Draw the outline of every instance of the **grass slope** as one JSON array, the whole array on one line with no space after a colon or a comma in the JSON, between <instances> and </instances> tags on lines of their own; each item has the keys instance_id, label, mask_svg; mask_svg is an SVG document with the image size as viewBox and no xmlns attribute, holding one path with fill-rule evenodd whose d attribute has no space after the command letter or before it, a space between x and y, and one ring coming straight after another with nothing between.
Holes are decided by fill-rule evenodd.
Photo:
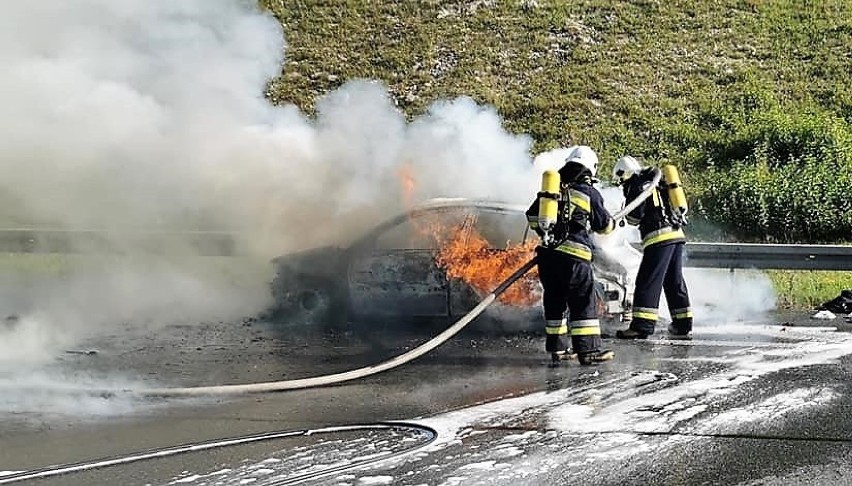
<instances>
[{"instance_id":1,"label":"grass slope","mask_svg":"<svg viewBox=\"0 0 852 486\"><path fill-rule=\"evenodd\" d=\"M852 96L846 87L851 62L847 59L852 40L852 2L835 0L811 1L715 0L552 1L536 0L377 1L373 0L307 1L260 0L283 24L288 46L282 74L269 85L268 96L275 103L293 103L310 113L318 96L353 78L370 78L386 82L399 107L410 116L420 113L432 102L443 97L467 96L496 107L511 130L533 135L538 151L581 141L599 148L604 160L610 161L627 151L660 162L710 162L704 143L711 143L726 113L745 110L767 98L782 103L815 104L849 118Z\"/></svg>"}]
</instances>

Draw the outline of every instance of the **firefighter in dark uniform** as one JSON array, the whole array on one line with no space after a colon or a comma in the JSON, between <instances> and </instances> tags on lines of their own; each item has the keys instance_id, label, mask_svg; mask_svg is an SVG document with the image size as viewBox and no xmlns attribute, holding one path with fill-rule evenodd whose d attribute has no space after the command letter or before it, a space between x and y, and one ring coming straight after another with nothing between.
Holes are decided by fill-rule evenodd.
<instances>
[{"instance_id":1,"label":"firefighter in dark uniform","mask_svg":"<svg viewBox=\"0 0 852 486\"><path fill-rule=\"evenodd\" d=\"M556 222L546 234L539 224L539 200L535 200L526 214L531 228L542 238L542 243L536 248L539 276L543 289L543 301L546 337L546 351L551 353L552 365L558 365L560 361L577 357L581 365L589 365L613 359L614 353L609 350L603 350L591 262L593 246L588 230L606 234L614 230L614 222L604 206L602 196L591 184L596 173L598 157L589 146L578 146L567 156L565 165L559 170L560 189ZM569 332L573 351L568 346ZM570 319L566 319L566 308Z\"/></svg>"},{"instance_id":2,"label":"firefighter in dark uniform","mask_svg":"<svg viewBox=\"0 0 852 486\"><path fill-rule=\"evenodd\" d=\"M632 312L632 320L628 329L617 331L616 337L623 339L645 339L654 332L658 319L658 313L661 291L664 291L672 320L668 328L669 337L675 339L691 339L693 317L687 285L683 277L683 249L686 241L683 229L685 222L685 197L683 201L683 215L672 202L669 191L672 186L663 179L649 197L627 216L627 223L638 226L642 240L643 255L636 278ZM657 169L645 168L632 156L624 156L617 161L612 172L618 183L622 184L626 205L635 199L653 182ZM675 171L672 178L676 178L679 186L679 177Z\"/></svg>"}]
</instances>

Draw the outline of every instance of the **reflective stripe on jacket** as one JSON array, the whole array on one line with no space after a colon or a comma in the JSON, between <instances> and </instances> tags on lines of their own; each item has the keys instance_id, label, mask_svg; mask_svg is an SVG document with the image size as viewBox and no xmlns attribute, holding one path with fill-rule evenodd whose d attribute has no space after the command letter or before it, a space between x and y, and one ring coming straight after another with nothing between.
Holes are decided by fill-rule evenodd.
<instances>
[{"instance_id":1,"label":"reflective stripe on jacket","mask_svg":"<svg viewBox=\"0 0 852 486\"><path fill-rule=\"evenodd\" d=\"M591 185L590 180L564 185L562 191L563 196L559 204L559 214L557 222L552 230L553 242L549 247L585 261L591 261L593 245L589 231L605 234L612 232L615 226L609 213L604 206L601 194ZM529 226L540 236L544 235L538 223L539 202L536 198L526 213Z\"/></svg>"},{"instance_id":2,"label":"reflective stripe on jacket","mask_svg":"<svg viewBox=\"0 0 852 486\"><path fill-rule=\"evenodd\" d=\"M668 244L686 241L685 234L680 226L672 222L666 210L666 204L663 198L668 196L661 193L659 188L654 188L652 194L641 204L627 215L626 219L629 224L638 225L644 248L654 245ZM648 168L630 178L624 183L623 188L626 204L628 204L638 197L653 179L654 173L653 169Z\"/></svg>"}]
</instances>

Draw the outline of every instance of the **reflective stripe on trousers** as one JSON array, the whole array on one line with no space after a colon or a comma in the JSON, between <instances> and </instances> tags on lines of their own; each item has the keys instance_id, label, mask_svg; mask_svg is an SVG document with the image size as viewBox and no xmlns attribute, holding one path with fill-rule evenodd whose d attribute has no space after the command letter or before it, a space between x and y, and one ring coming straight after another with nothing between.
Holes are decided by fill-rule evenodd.
<instances>
[{"instance_id":1,"label":"reflective stripe on trousers","mask_svg":"<svg viewBox=\"0 0 852 486\"><path fill-rule=\"evenodd\" d=\"M684 307L686 308L674 309L670 310L671 316L673 320L690 318L694 317L693 313L690 307Z\"/></svg>"},{"instance_id":2,"label":"reflective stripe on trousers","mask_svg":"<svg viewBox=\"0 0 852 486\"><path fill-rule=\"evenodd\" d=\"M568 329L567 320L563 318L564 319L558 320L545 320L545 330L546 334L551 335L563 335L568 333Z\"/></svg>"},{"instance_id":3,"label":"reflective stripe on trousers","mask_svg":"<svg viewBox=\"0 0 852 486\"><path fill-rule=\"evenodd\" d=\"M583 319L585 320L570 321L570 332L572 336L599 336L601 333L598 319Z\"/></svg>"},{"instance_id":4,"label":"reflective stripe on trousers","mask_svg":"<svg viewBox=\"0 0 852 486\"><path fill-rule=\"evenodd\" d=\"M638 307L633 307L632 313L633 319L643 319L653 321L655 322L658 321L658 308Z\"/></svg>"}]
</instances>

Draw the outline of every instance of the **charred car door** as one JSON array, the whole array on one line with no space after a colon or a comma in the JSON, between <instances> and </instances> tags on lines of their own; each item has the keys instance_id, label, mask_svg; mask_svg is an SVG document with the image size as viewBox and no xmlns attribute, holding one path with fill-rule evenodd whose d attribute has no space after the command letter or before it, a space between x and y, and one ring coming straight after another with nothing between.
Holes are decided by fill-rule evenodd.
<instances>
[{"instance_id":1,"label":"charred car door","mask_svg":"<svg viewBox=\"0 0 852 486\"><path fill-rule=\"evenodd\" d=\"M442 212L421 214L411 219L406 219L374 236L370 245L364 245L350 259L348 275L349 281L350 309L354 316L388 318L398 317L413 318L441 318L449 316L449 286L446 274L434 261L439 249L440 232L462 223L457 213Z\"/></svg>"}]
</instances>

